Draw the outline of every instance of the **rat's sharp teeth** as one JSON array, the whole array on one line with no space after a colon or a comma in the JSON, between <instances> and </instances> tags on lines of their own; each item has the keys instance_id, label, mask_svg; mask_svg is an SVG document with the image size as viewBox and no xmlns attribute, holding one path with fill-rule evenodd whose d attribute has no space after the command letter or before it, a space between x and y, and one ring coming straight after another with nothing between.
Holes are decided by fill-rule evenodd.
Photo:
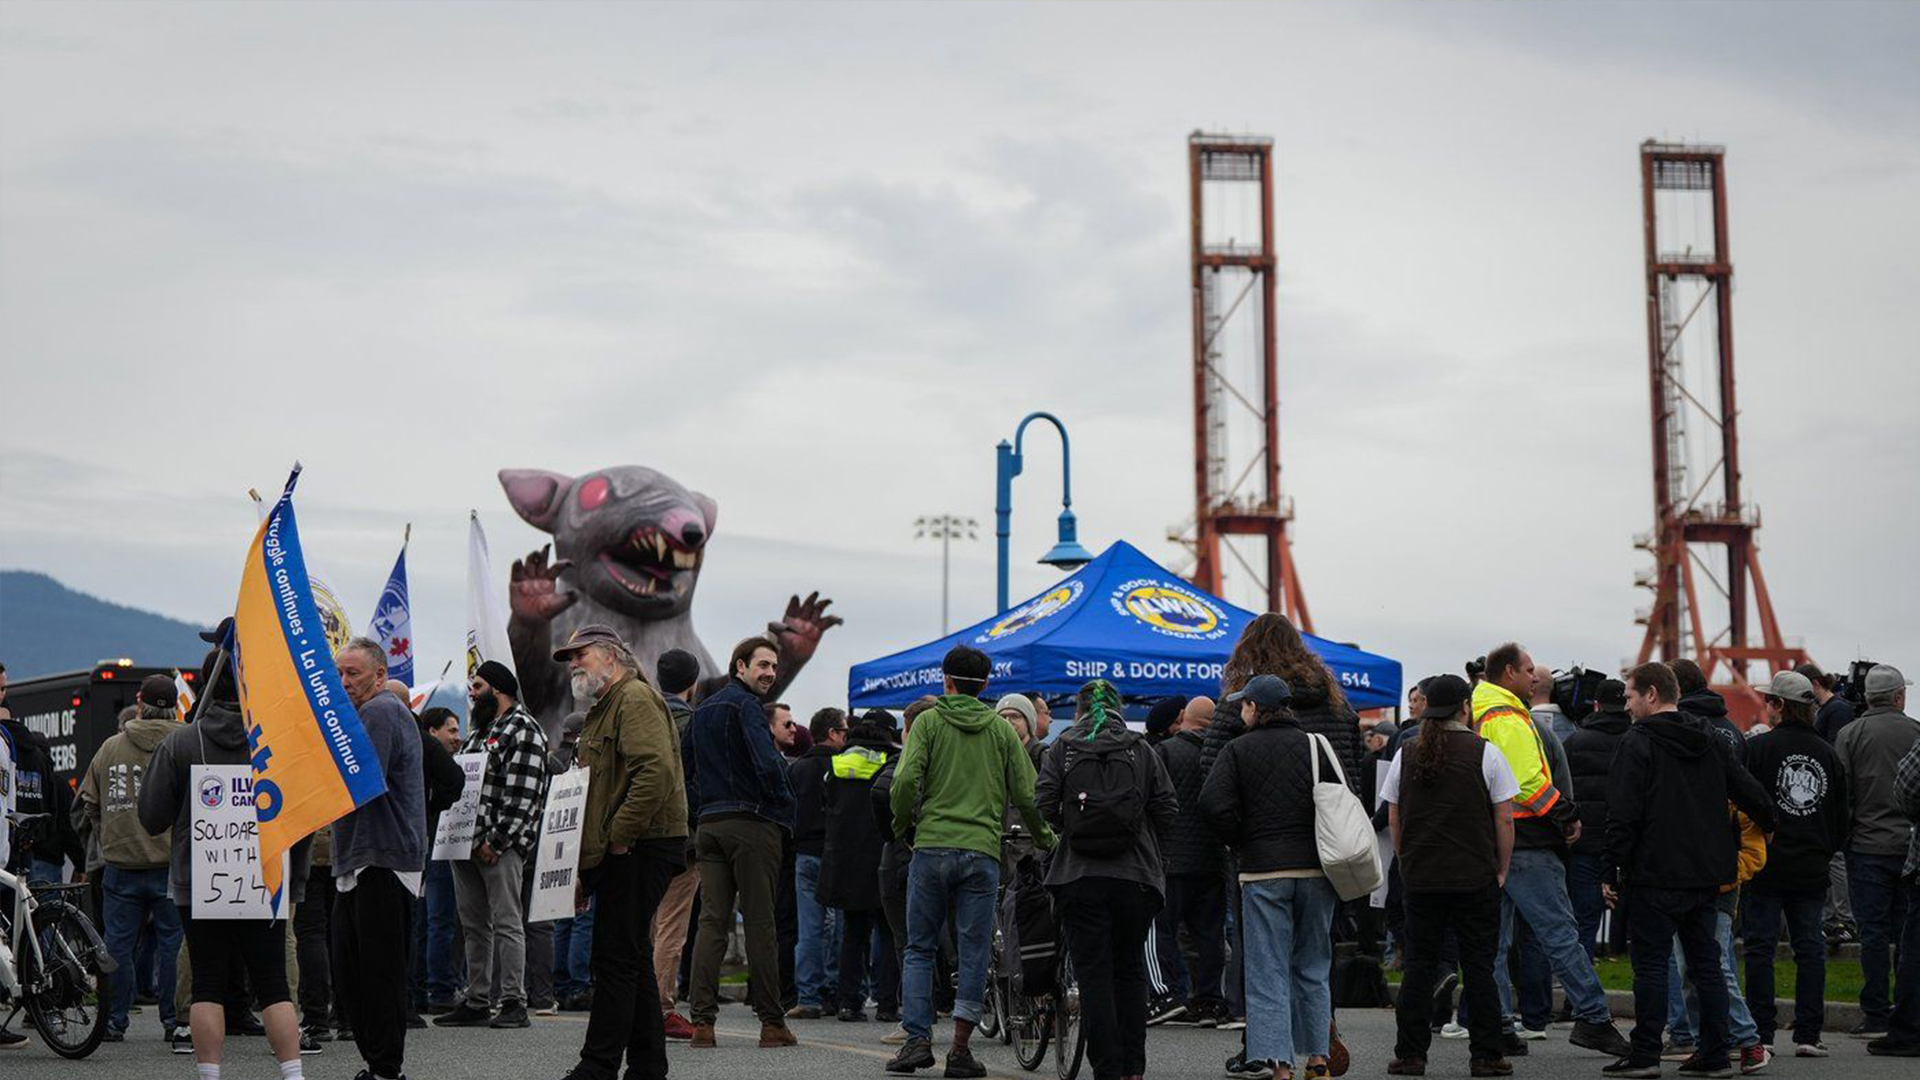
<instances>
[{"instance_id":1,"label":"rat's sharp teeth","mask_svg":"<svg viewBox=\"0 0 1920 1080\"><path fill-rule=\"evenodd\" d=\"M653 534L653 540L656 558L663 561L667 558L667 544L663 534L656 531Z\"/></svg>"}]
</instances>

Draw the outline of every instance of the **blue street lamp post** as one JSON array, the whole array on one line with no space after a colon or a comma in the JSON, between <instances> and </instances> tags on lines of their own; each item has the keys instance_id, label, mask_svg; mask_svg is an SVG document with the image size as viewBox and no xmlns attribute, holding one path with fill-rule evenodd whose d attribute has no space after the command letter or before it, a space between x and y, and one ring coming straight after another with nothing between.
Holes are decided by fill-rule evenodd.
<instances>
[{"instance_id":1,"label":"blue street lamp post","mask_svg":"<svg viewBox=\"0 0 1920 1080\"><path fill-rule=\"evenodd\" d=\"M1009 555L1012 481L1023 471L1022 447L1024 432L1028 424L1037 419L1046 420L1058 430L1062 443L1062 511L1058 519L1058 541L1038 562L1064 570L1071 570L1092 561L1093 555L1078 543L1076 518L1071 509L1070 464L1070 448L1067 432L1061 421L1049 412L1030 413L1019 423L1012 445L1003 439L996 447L997 612L1004 612L1009 606Z\"/></svg>"}]
</instances>

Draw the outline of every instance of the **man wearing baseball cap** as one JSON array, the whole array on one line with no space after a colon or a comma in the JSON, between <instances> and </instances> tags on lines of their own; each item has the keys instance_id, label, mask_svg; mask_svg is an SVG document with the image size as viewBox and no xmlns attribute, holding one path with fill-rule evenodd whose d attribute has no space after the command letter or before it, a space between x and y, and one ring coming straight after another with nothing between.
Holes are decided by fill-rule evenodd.
<instances>
[{"instance_id":1,"label":"man wearing baseball cap","mask_svg":"<svg viewBox=\"0 0 1920 1080\"><path fill-rule=\"evenodd\" d=\"M1882 664L1870 668L1863 682L1867 709L1838 735L1834 747L1847 780L1852 824L1847 855L1850 896L1860 935L1863 984L1860 999L1863 1021L1851 1034L1881 1042L1888 1034L1892 1008L1889 990L1892 975L1890 954L1906 923L1912 888L1901 879L1913 831L1913 819L1895 791L1898 765L1920 740L1920 724L1904 712L1908 682L1898 669Z\"/></svg>"},{"instance_id":2,"label":"man wearing baseball cap","mask_svg":"<svg viewBox=\"0 0 1920 1080\"><path fill-rule=\"evenodd\" d=\"M154 750L177 726L178 691L171 675L155 674L144 679L135 698L137 713L119 732L105 741L89 763L79 794L106 865L103 872L105 932L109 952L119 966L112 976L112 998L106 1040L121 1041L128 1026L133 993L134 947L147 920L151 915L156 935L155 959L158 985L170 988L176 980L175 966L182 934L178 908L172 903L167 889L172 840L169 829L149 835L138 821L139 793ZM162 996L159 1004L162 1032L170 1034L175 1030L174 999L171 993Z\"/></svg>"},{"instance_id":3,"label":"man wearing baseball cap","mask_svg":"<svg viewBox=\"0 0 1920 1080\"><path fill-rule=\"evenodd\" d=\"M1745 997L1761 1047L1771 1047L1776 1028L1774 965L1781 920L1785 919L1796 966L1793 1032L1796 1056L1826 1057L1820 1036L1824 1013L1826 943L1821 929L1831 856L1844 845L1848 826L1846 779L1832 746L1816 731L1817 701L1812 682L1797 671L1782 671L1760 689L1770 730L1749 741L1747 766L1774 802L1778 825L1769 845L1766 862L1741 895L1746 974Z\"/></svg>"}]
</instances>

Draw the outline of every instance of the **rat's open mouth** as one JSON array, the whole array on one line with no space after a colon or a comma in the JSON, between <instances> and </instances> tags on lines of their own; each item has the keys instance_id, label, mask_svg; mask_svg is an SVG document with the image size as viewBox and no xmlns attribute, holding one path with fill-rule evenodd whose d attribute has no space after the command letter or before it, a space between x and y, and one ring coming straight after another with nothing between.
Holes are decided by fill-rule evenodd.
<instances>
[{"instance_id":1,"label":"rat's open mouth","mask_svg":"<svg viewBox=\"0 0 1920 1080\"><path fill-rule=\"evenodd\" d=\"M669 595L684 590L684 584L675 581L676 574L697 572L702 558L700 550L688 548L656 527L647 526L635 530L624 543L601 552L598 558L613 579L632 594L640 596Z\"/></svg>"}]
</instances>

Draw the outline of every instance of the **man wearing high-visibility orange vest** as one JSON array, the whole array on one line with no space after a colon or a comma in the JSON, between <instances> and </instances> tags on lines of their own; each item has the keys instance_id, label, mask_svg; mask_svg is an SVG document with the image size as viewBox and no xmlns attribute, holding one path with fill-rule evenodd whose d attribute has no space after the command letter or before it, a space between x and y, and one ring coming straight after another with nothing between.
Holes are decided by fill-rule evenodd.
<instances>
[{"instance_id":1,"label":"man wearing high-visibility orange vest","mask_svg":"<svg viewBox=\"0 0 1920 1080\"><path fill-rule=\"evenodd\" d=\"M1631 1046L1613 1024L1605 993L1578 936L1561 855L1569 841L1578 837L1580 826L1573 798L1560 788L1524 695L1530 696L1536 668L1526 649L1510 642L1487 653L1485 674L1472 695L1473 729L1501 752L1519 784L1519 793L1513 800L1514 848L1504 890L1501 927L1495 965L1508 1053L1523 1052L1525 1044L1513 1036L1512 982L1504 976L1516 912L1525 923L1562 983L1576 1021L1569 1041L1574 1045L1610 1054L1624 1054Z\"/></svg>"}]
</instances>

